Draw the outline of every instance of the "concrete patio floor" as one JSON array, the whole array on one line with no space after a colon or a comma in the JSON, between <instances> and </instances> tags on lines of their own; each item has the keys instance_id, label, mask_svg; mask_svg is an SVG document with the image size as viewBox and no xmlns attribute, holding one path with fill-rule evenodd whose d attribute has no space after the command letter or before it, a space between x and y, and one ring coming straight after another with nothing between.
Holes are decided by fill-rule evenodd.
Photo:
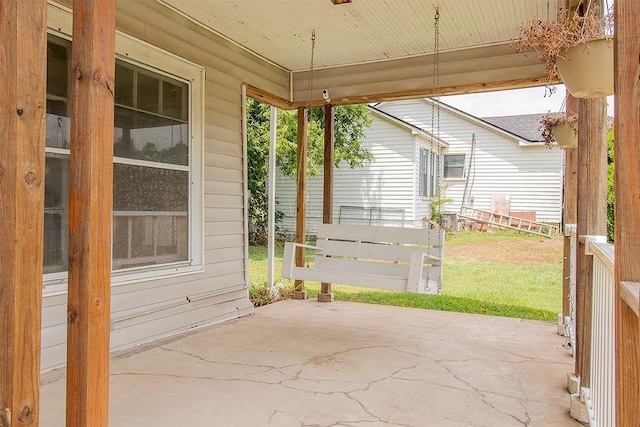
<instances>
[{"instance_id":1,"label":"concrete patio floor","mask_svg":"<svg viewBox=\"0 0 640 427\"><path fill-rule=\"evenodd\" d=\"M110 426L523 426L579 426L568 416L569 396L566 391L566 374L572 371L573 362L553 324L533 321L343 302L323 303L308 300L279 302L256 310L255 315L198 330L114 357L111 364L110 389ZM40 425L64 426L65 387L64 369L43 376Z\"/></svg>"}]
</instances>

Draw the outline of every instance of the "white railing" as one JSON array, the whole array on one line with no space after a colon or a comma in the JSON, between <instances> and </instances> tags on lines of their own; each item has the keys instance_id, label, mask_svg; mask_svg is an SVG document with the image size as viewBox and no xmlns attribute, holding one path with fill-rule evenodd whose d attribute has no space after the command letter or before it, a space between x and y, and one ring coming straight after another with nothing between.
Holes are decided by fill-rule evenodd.
<instances>
[{"instance_id":1,"label":"white railing","mask_svg":"<svg viewBox=\"0 0 640 427\"><path fill-rule=\"evenodd\" d=\"M589 426L615 426L615 294L614 271L614 247L606 241L606 236L584 236L585 254L593 256L591 348L590 388L585 394L585 401L589 415Z\"/></svg>"}]
</instances>

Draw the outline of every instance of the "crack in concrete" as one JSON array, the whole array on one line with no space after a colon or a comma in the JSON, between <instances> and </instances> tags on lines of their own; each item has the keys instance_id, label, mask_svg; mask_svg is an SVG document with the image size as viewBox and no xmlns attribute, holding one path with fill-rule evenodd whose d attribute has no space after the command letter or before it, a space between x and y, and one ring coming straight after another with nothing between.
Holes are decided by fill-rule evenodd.
<instances>
[{"instance_id":1,"label":"crack in concrete","mask_svg":"<svg viewBox=\"0 0 640 427\"><path fill-rule=\"evenodd\" d=\"M530 424L532 420L527 407L521 399L517 399L518 402L522 408L524 412L526 419L524 424L528 427ZM512 376L526 400L528 397L525 389L522 383L522 379L514 375L512 375Z\"/></svg>"},{"instance_id":2,"label":"crack in concrete","mask_svg":"<svg viewBox=\"0 0 640 427\"><path fill-rule=\"evenodd\" d=\"M358 399L350 395L350 393L344 393L345 396L358 404L362 410L364 412L370 416L376 421L380 422L384 422L380 417L375 414L370 410L368 408L365 404Z\"/></svg>"},{"instance_id":3,"label":"crack in concrete","mask_svg":"<svg viewBox=\"0 0 640 427\"><path fill-rule=\"evenodd\" d=\"M272 382L261 380L255 380L243 378L229 378L229 379L207 376L201 376L181 375L169 373L146 373L124 372L114 373L110 374L110 377L126 376L141 377L165 377L178 379L195 380L217 381L222 382L244 382L265 385L282 385L281 381Z\"/></svg>"},{"instance_id":4,"label":"crack in concrete","mask_svg":"<svg viewBox=\"0 0 640 427\"><path fill-rule=\"evenodd\" d=\"M460 387L456 387L452 385L443 384L441 383L424 378L422 379L418 379L402 378L394 377L393 379L397 380L398 381L408 382L425 383L434 385L440 387L453 390L456 391L469 391L469 389Z\"/></svg>"},{"instance_id":5,"label":"crack in concrete","mask_svg":"<svg viewBox=\"0 0 640 427\"><path fill-rule=\"evenodd\" d=\"M534 360L536 359L518 360L508 360L493 358L477 358L455 359L431 359L429 358L427 359L436 362L466 363L473 362L486 362L499 363L520 364L529 363L552 366L554 365L565 366L567 363L560 361Z\"/></svg>"},{"instance_id":6,"label":"crack in concrete","mask_svg":"<svg viewBox=\"0 0 640 427\"><path fill-rule=\"evenodd\" d=\"M201 356L187 351L167 348L160 346L159 348L165 351L179 353L191 357L209 364L229 365L233 366L259 368L263 369L265 370L259 373L265 374L271 371L277 372L287 378L280 381L275 381L271 382L267 381L260 381L250 380L254 382L266 384L282 384L286 381L293 379L292 375L286 373L284 370L290 367L296 366L300 364L291 364L278 367L270 365L234 362L226 361L220 361L207 359ZM235 380L246 381L242 378L227 379L217 378L220 380L224 380L231 381ZM299 374L302 371L298 371Z\"/></svg>"},{"instance_id":7,"label":"crack in concrete","mask_svg":"<svg viewBox=\"0 0 640 427\"><path fill-rule=\"evenodd\" d=\"M468 381L464 379L459 376L443 363L437 362L445 369L455 378L460 381L464 383L478 395L484 404L485 404L497 412L513 419L524 426L528 427L531 421L528 411L525 410L526 419L524 421L514 415L508 413L498 408L493 404L487 400L487 395L491 394L512 399L516 399L519 404L524 408L524 405L520 399L513 396L504 395L488 391L484 391L479 388L474 386Z\"/></svg>"},{"instance_id":8,"label":"crack in concrete","mask_svg":"<svg viewBox=\"0 0 640 427\"><path fill-rule=\"evenodd\" d=\"M508 363L525 363L530 362L544 364L554 364L563 365L563 363L559 361L549 360L540 359L526 354L522 354L518 352L511 350L507 349L503 347L498 351L509 354L517 358L527 360L523 360L513 361L500 359L496 358L491 360ZM480 343L479 346L487 350L492 351L497 350L493 347L489 347Z\"/></svg>"}]
</instances>

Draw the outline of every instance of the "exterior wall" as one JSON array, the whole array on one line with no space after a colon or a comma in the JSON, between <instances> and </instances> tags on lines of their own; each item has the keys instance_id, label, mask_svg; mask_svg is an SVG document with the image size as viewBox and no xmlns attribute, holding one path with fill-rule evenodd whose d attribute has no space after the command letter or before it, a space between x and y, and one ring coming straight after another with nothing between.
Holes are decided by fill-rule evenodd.
<instances>
[{"instance_id":1,"label":"exterior wall","mask_svg":"<svg viewBox=\"0 0 640 427\"><path fill-rule=\"evenodd\" d=\"M416 217L414 198L417 191L417 173L415 161L416 143L411 131L378 116L374 120L371 127L365 130L363 145L374 155L374 161L365 164L362 168L350 169L347 164L334 170L334 201L333 222L338 223L341 206L355 206L367 208L405 209L405 224L411 224L422 217ZM289 235L295 234L296 198L296 180L284 176L277 169L276 180L277 209L285 213L283 221L280 225L282 231ZM307 234L315 234L317 226L322 220L323 168L320 168L319 175L309 178L307 196Z\"/></svg>"},{"instance_id":2,"label":"exterior wall","mask_svg":"<svg viewBox=\"0 0 640 427\"><path fill-rule=\"evenodd\" d=\"M441 107L439 132L440 138L448 144L443 154L468 154L473 133L476 139L475 158L475 173L472 180L471 196L474 208L490 210L492 194L503 194L511 196L511 211L535 211L537 220L542 222L561 223L562 191L562 152L559 148L547 149L544 145L520 146L517 140L509 138L506 134L452 109ZM431 118L432 108L430 102L420 99L381 104L378 108L427 131L431 131ZM440 185L449 186L442 197L454 199L454 202L443 206L443 212L459 212L465 185L465 179L443 179Z\"/></svg>"},{"instance_id":3,"label":"exterior wall","mask_svg":"<svg viewBox=\"0 0 640 427\"><path fill-rule=\"evenodd\" d=\"M203 210L203 223L200 227L202 243L203 261L201 267L181 274L166 270L164 276L146 277L144 273L137 276L114 277L112 300L111 349L122 349L188 329L245 315L253 311L247 293L246 273L245 194L245 163L242 132L242 82L248 83L286 98L289 84L288 73L264 62L156 2L129 0L118 3L117 25L118 30L204 68L206 80L204 84L204 136L201 153L194 153L193 161L202 162L202 194L199 200L190 200L191 208ZM66 360L66 278L45 282L43 293L42 366L43 371L62 366ZM57 34L71 34L71 16L67 9L50 4L49 12L49 28Z\"/></svg>"}]
</instances>

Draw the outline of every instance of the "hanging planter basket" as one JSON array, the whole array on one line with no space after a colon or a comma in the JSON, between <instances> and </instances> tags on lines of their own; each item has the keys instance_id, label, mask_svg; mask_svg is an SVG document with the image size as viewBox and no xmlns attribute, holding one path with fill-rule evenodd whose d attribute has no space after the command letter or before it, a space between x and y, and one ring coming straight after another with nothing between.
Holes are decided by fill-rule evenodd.
<instances>
[{"instance_id":1,"label":"hanging planter basket","mask_svg":"<svg viewBox=\"0 0 640 427\"><path fill-rule=\"evenodd\" d=\"M567 49L565 53L556 58L556 64L558 73L571 95L577 98L586 98L605 97L614 93L613 52L613 41L608 37L587 42Z\"/></svg>"},{"instance_id":2,"label":"hanging planter basket","mask_svg":"<svg viewBox=\"0 0 640 427\"><path fill-rule=\"evenodd\" d=\"M576 132L571 124L567 122L563 122L556 125L552 127L552 132L555 139L558 145L563 148L573 148L577 147L578 141Z\"/></svg>"}]
</instances>

